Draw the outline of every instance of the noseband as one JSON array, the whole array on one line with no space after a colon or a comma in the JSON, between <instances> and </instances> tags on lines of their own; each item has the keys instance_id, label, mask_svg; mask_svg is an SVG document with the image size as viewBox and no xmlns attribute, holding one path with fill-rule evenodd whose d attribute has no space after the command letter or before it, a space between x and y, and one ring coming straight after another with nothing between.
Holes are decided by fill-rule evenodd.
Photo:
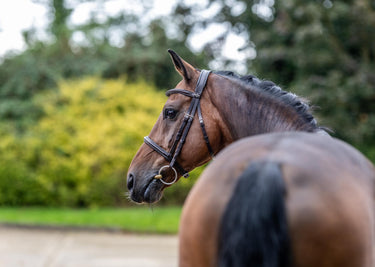
<instances>
[{"instance_id":1,"label":"noseband","mask_svg":"<svg viewBox=\"0 0 375 267\"><path fill-rule=\"evenodd\" d=\"M157 178L166 185L170 185L177 181L177 171L182 174L185 178L189 177L189 173L182 168L180 164L177 163L177 159L182 149L196 113L197 113L204 139L211 157L213 157L214 153L210 144L203 120L200 104L200 99L203 91L206 85L207 81L210 71L202 70L198 79L194 92L189 91L181 89L171 89L166 92L166 94L168 97L173 94L181 94L188 97L192 98L188 111L186 112L182 123L177 133L173 144L169 152L168 152L151 139L149 136L144 137L144 143L151 147L154 150L166 159L170 164L164 166L159 170L159 174L154 177ZM174 172L176 178L171 182L165 182L162 178L161 171L167 167L171 168Z\"/></svg>"}]
</instances>

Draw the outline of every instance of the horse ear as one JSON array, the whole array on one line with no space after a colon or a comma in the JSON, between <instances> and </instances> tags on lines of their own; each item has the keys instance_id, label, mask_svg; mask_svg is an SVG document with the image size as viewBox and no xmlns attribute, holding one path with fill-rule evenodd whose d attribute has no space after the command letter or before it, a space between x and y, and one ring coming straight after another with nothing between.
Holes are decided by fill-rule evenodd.
<instances>
[{"instance_id":1,"label":"horse ear","mask_svg":"<svg viewBox=\"0 0 375 267\"><path fill-rule=\"evenodd\" d=\"M189 82L193 77L196 71L195 71L194 67L182 59L177 53L170 49L168 49L168 51L172 59L174 65L176 69L185 80Z\"/></svg>"}]
</instances>

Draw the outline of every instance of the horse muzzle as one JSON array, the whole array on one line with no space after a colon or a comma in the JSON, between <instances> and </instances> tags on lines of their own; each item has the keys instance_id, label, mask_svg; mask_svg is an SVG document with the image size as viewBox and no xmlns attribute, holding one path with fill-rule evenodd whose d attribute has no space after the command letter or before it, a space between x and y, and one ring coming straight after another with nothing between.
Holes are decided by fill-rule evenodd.
<instances>
[{"instance_id":1,"label":"horse muzzle","mask_svg":"<svg viewBox=\"0 0 375 267\"><path fill-rule=\"evenodd\" d=\"M163 191L166 186L158 179L153 178L158 174L153 174L145 176L138 176L130 171L127 178L127 187L129 191L129 196L131 200L137 203L153 203L158 201L162 198ZM141 178L143 177L149 177L147 178Z\"/></svg>"}]
</instances>

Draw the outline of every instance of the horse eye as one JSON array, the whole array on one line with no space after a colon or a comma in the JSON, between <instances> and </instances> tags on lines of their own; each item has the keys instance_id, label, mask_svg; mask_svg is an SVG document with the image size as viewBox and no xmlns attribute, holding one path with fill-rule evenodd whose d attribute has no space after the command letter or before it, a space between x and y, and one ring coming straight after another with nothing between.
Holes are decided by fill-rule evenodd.
<instances>
[{"instance_id":1,"label":"horse eye","mask_svg":"<svg viewBox=\"0 0 375 267\"><path fill-rule=\"evenodd\" d=\"M165 109L164 114L164 118L166 118L172 120L175 118L178 112L175 110L170 108L166 108L168 109Z\"/></svg>"}]
</instances>

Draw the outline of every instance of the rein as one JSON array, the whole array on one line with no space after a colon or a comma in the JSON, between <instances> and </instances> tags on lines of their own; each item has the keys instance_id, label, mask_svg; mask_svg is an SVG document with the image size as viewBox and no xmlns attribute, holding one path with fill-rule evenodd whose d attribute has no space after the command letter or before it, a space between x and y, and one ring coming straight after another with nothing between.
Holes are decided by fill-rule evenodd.
<instances>
[{"instance_id":1,"label":"rein","mask_svg":"<svg viewBox=\"0 0 375 267\"><path fill-rule=\"evenodd\" d=\"M197 113L204 139L211 157L213 157L214 153L209 141L202 115L200 104L200 99L207 82L210 71L202 70L198 79L194 92L182 89L171 89L166 92L167 97L173 94L180 94L192 98L188 111L185 113L183 121L177 133L173 144L169 153L155 142L148 136L144 137L144 142L168 161L169 165L162 166L157 174L154 178L159 180L166 185L170 185L176 182L178 177L177 170L185 178L189 177L189 173L178 164L177 159L182 149L196 113ZM175 175L173 182L164 182L161 172L166 168L171 168Z\"/></svg>"}]
</instances>

